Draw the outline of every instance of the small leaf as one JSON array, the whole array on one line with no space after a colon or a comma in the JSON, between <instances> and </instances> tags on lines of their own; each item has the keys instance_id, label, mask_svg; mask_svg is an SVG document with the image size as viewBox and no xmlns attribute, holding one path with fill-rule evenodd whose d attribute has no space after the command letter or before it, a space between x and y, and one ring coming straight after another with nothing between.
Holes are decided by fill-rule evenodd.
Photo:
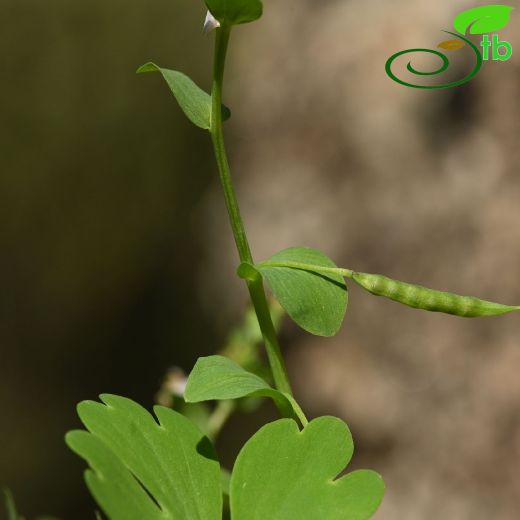
<instances>
[{"instance_id":1,"label":"small leaf","mask_svg":"<svg viewBox=\"0 0 520 520\"><path fill-rule=\"evenodd\" d=\"M487 6L482 6L470 9L458 14L454 20L454 26L457 31L464 35L469 30L469 34L482 34L495 32L507 26L509 22L511 12L513 7L502 5L489 5Z\"/></svg>"},{"instance_id":2,"label":"small leaf","mask_svg":"<svg viewBox=\"0 0 520 520\"><path fill-rule=\"evenodd\" d=\"M206 0L206 5L216 19L223 24L232 25L246 23L256 20L262 16L263 8L261 0Z\"/></svg>"},{"instance_id":3,"label":"small leaf","mask_svg":"<svg viewBox=\"0 0 520 520\"><path fill-rule=\"evenodd\" d=\"M289 399L286 394L274 389L258 376L245 370L233 361L223 356L209 356L198 359L188 379L185 394L185 401L194 403L212 400L223 400L260 396L272 398L286 417L296 417L305 425L307 421L300 408L293 399Z\"/></svg>"},{"instance_id":4,"label":"small leaf","mask_svg":"<svg viewBox=\"0 0 520 520\"><path fill-rule=\"evenodd\" d=\"M367 520L373 515L381 503L384 492L384 485L380 476L373 471L359 470L337 478L351 459L353 452L353 441L347 425L336 417L320 417L310 422L301 432L295 422L289 419L283 419L264 426L248 441L239 454L232 473L230 502L233 520Z\"/></svg>"},{"instance_id":5,"label":"small leaf","mask_svg":"<svg viewBox=\"0 0 520 520\"><path fill-rule=\"evenodd\" d=\"M336 334L340 327L346 311L348 299L348 295L343 276L336 274L323 274L281 265L288 262L307 264L329 268L337 266L329 258L319 251L308 248L294 247L282 251L256 266L261 273L267 280L275 296L293 320L306 331L319 336L332 336Z\"/></svg>"},{"instance_id":6,"label":"small leaf","mask_svg":"<svg viewBox=\"0 0 520 520\"><path fill-rule=\"evenodd\" d=\"M78 407L79 416L89 431L74 431L67 434L66 441L70 448L87 461L91 468L85 472L85 479L92 494L107 517L114 520L220 520L222 507L221 479L219 466L210 443L190 421L178 413L157 405L154 410L160 424L143 408L127 398L102 394L101 399L105 404L89 401L81 402Z\"/></svg>"},{"instance_id":7,"label":"small leaf","mask_svg":"<svg viewBox=\"0 0 520 520\"><path fill-rule=\"evenodd\" d=\"M439 43L437 47L443 49L450 51L454 50L458 50L465 46L465 42L461 40L449 40Z\"/></svg>"},{"instance_id":8,"label":"small leaf","mask_svg":"<svg viewBox=\"0 0 520 520\"><path fill-rule=\"evenodd\" d=\"M189 77L182 73L177 71L162 68L150 62L138 68L137 73L156 72L160 72L165 80L180 106L183 111L190 121L199 127L206 130L210 130L212 105L211 100L211 96L197 86ZM229 108L222 106L222 116L224 120L229 119L230 115Z\"/></svg>"}]
</instances>

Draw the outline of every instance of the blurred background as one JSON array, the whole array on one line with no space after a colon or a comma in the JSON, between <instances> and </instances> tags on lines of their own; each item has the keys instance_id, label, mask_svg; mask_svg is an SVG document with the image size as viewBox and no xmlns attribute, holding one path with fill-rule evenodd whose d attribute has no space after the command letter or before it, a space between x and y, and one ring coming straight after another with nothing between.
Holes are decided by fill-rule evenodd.
<instances>
[{"instance_id":1,"label":"blurred background","mask_svg":"<svg viewBox=\"0 0 520 520\"><path fill-rule=\"evenodd\" d=\"M126 395L150 408L165 372L173 364L189 370L198 356L216 352L244 312L248 296L234 272L237 263L207 134L187 122L158 75L134 76L136 67L149 60L186 72L209 90L213 37L200 33L205 12L202 0L123 0L76 2L65 0L1 0L0 17L0 485L8 485L28 518L45 513L76 520L93 518L93 504L82 481L83 463L64 446L63 433L79 426L75 404L106 391ZM464 86L443 91L425 91L398 86L385 75L384 62L394 52L415 47L435 48L459 11L489 2L458 0L321 0L265 0L265 16L257 23L233 31L225 100L234 113L226 128L238 193L255 257L260 260L287 246L304 245L321 249L343 266L511 304L520 303L520 60L520 16L517 10L500 36L514 45L513 59L504 63L486 63L477 78ZM417 311L372 297L352 285L349 311L340 335L331 339L312 338L286 321L281 335L297 397L310 416L337 414L349 423L358 446L352 467L372 467L384 475L388 490L378 520L515 520L520 509L520 324L518 316L468 320ZM275 412L267 405L258 416L237 416L225 427L219 449L230 464L240 444ZM461 60L452 74L461 78L468 69Z\"/></svg>"}]
</instances>

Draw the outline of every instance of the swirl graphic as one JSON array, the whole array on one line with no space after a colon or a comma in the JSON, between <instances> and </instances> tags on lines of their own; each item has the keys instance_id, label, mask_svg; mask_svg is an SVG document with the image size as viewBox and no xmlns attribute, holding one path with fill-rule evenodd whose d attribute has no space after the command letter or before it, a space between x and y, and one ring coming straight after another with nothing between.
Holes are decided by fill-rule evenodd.
<instances>
[{"instance_id":1,"label":"swirl graphic","mask_svg":"<svg viewBox=\"0 0 520 520\"><path fill-rule=\"evenodd\" d=\"M444 89L459 86L468 82L476 76L482 66L483 60L482 55L478 47L469 40L458 34L448 31L442 31L462 40L471 47L475 54L476 60L475 66L469 74L460 80L445 84L428 86L426 85L416 85L400 79L392 72L392 65L395 59L405 54L417 52L424 52L436 55L442 60L441 66L433 72L422 72L415 69L409 61L407 65L407 70L416 75L423 76L431 76L439 74L448 69L450 63L448 57L440 51L430 49L418 48L401 51L391 56L387 61L385 67L386 72L391 79L405 86L421 89Z\"/></svg>"}]
</instances>

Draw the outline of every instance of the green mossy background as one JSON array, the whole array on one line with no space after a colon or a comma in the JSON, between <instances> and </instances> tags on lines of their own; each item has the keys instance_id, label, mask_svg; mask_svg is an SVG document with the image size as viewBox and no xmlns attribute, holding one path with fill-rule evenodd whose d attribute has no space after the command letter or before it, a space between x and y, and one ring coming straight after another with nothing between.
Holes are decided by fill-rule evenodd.
<instances>
[{"instance_id":1,"label":"green mossy background","mask_svg":"<svg viewBox=\"0 0 520 520\"><path fill-rule=\"evenodd\" d=\"M103 392L124 394L150 407L164 371L173 363L189 370L198 356L217 352L229 328L238 321L248 296L234 273L237 264L207 134L187 122L159 76L135 76L136 67L150 60L186 72L207 90L210 83L213 38L201 35L204 5L190 0L68 1L3 0L0 13L0 485L9 484L27 517L49 512L67 520L92 518L93 505L82 482L83 463L65 448L63 433L79 425L74 404ZM226 132L240 199L255 258L262 259L285 247L303 245L322 249L340 265L507 303L520 303L520 176L520 118L519 17L515 10L509 27L499 33L516 49L510 63L488 63L471 83L451 91L423 93L394 84L384 74L384 62L395 51L420 45L434 48L456 13L468 7L465 1L267 1L263 20L237 29L232 36L226 102L234 112ZM357 444L353 467L373 467L383 474L389 487L378 519L516 520L519 503L520 422L518 417L520 350L520 327L517 315L472 321L424 313L371 297L351 284L349 309L341 334L330 340L310 337L287 322L282 337L298 399L310 416L333 413L348 421ZM229 465L237 445L273 412L270 407L258 417L237 418L226 428L218 449Z\"/></svg>"}]
</instances>

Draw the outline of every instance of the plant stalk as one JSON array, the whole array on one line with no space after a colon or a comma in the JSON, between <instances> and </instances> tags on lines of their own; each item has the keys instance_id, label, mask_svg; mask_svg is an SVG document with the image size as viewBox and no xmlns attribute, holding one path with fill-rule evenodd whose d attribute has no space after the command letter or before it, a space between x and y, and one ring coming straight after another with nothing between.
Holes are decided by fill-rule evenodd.
<instances>
[{"instance_id":1,"label":"plant stalk","mask_svg":"<svg viewBox=\"0 0 520 520\"><path fill-rule=\"evenodd\" d=\"M240 212L233 184L225 147L222 122L222 94L225 63L231 28L224 25L216 30L216 38L212 93L212 107L210 131L220 178L230 222L240 261L254 264L250 248ZM266 298L262 280L259 276L257 279L247 281L248 290L258 319L275 384L278 390L292 395L290 384Z\"/></svg>"},{"instance_id":2,"label":"plant stalk","mask_svg":"<svg viewBox=\"0 0 520 520\"><path fill-rule=\"evenodd\" d=\"M236 401L229 400L218 401L215 409L209 418L207 426L209 438L213 441L215 441L225 424L236 409Z\"/></svg>"}]
</instances>

